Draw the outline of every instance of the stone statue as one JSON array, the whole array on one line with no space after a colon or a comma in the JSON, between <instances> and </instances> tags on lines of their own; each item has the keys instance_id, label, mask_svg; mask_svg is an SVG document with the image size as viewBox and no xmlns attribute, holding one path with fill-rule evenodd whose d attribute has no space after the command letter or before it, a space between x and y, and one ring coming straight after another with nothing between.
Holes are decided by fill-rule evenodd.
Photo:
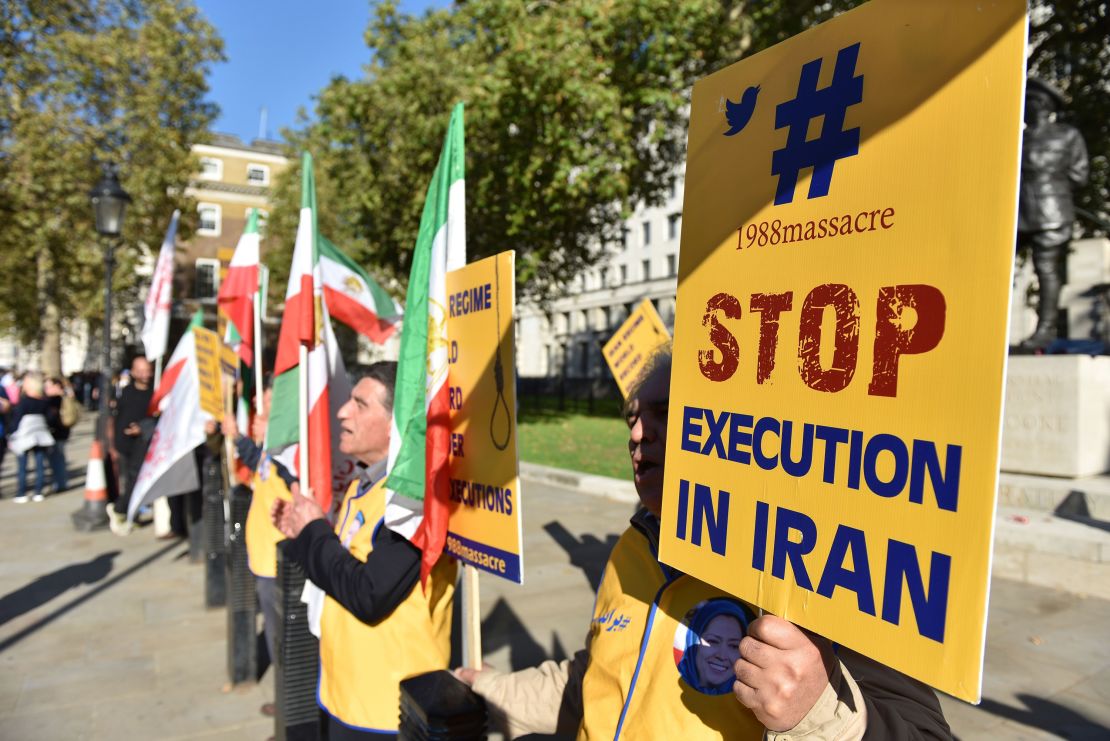
<instances>
[{"instance_id":1,"label":"stone statue","mask_svg":"<svg viewBox=\"0 0 1110 741\"><path fill-rule=\"evenodd\" d=\"M1080 132L1072 126L1055 121L1055 114L1065 103L1063 95L1047 82L1031 77L1027 83L1024 118L1025 124L1022 148L1018 219L1018 246L1030 246L1039 288L1036 330L1021 346L1030 350L1043 349L1057 338L1058 301L1063 280L1062 263L1071 235L1075 212L1071 190L1087 183L1089 168L1087 149Z\"/></svg>"}]
</instances>

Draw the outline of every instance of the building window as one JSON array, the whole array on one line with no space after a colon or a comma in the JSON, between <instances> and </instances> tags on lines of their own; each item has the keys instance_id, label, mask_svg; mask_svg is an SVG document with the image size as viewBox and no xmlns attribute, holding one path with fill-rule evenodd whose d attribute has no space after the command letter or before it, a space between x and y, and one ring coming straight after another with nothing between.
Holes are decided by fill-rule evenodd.
<instances>
[{"instance_id":1,"label":"building window","mask_svg":"<svg viewBox=\"0 0 1110 741\"><path fill-rule=\"evenodd\" d=\"M629 238L630 230L626 227L622 227L620 241L621 246L623 249L627 249L629 245Z\"/></svg>"},{"instance_id":2,"label":"building window","mask_svg":"<svg viewBox=\"0 0 1110 741\"><path fill-rule=\"evenodd\" d=\"M599 288L603 288L607 287L608 281L608 269L604 267L599 269L600 284Z\"/></svg>"},{"instance_id":3,"label":"building window","mask_svg":"<svg viewBox=\"0 0 1110 741\"><path fill-rule=\"evenodd\" d=\"M265 165L251 163L247 165L246 178L248 184L263 186L269 185L270 175L269 167Z\"/></svg>"},{"instance_id":4,"label":"building window","mask_svg":"<svg viewBox=\"0 0 1110 741\"><path fill-rule=\"evenodd\" d=\"M609 329L611 316L610 307L605 306L599 309L601 325L599 328L604 331Z\"/></svg>"},{"instance_id":5,"label":"building window","mask_svg":"<svg viewBox=\"0 0 1110 741\"><path fill-rule=\"evenodd\" d=\"M668 238L672 240L678 238L681 215L680 213L673 213L668 216Z\"/></svg>"},{"instance_id":6,"label":"building window","mask_svg":"<svg viewBox=\"0 0 1110 741\"><path fill-rule=\"evenodd\" d=\"M588 377L589 373L590 360L589 353L589 342L582 342L580 345L580 375L584 377Z\"/></svg>"},{"instance_id":7,"label":"building window","mask_svg":"<svg viewBox=\"0 0 1110 741\"><path fill-rule=\"evenodd\" d=\"M642 222L643 244L646 246L651 243L651 223L647 221Z\"/></svg>"},{"instance_id":8,"label":"building window","mask_svg":"<svg viewBox=\"0 0 1110 741\"><path fill-rule=\"evenodd\" d=\"M265 237L267 224L269 215L269 211L262 209L256 209L258 214L258 224L259 232L262 237ZM249 216L249 210L248 212L248 218Z\"/></svg>"},{"instance_id":9,"label":"building window","mask_svg":"<svg viewBox=\"0 0 1110 741\"><path fill-rule=\"evenodd\" d=\"M642 260L642 277L643 281L649 281L651 278L651 265L650 260Z\"/></svg>"},{"instance_id":10,"label":"building window","mask_svg":"<svg viewBox=\"0 0 1110 741\"><path fill-rule=\"evenodd\" d=\"M221 180L223 175L223 163L220 159L209 157L200 157L200 178L207 180Z\"/></svg>"},{"instance_id":11,"label":"building window","mask_svg":"<svg viewBox=\"0 0 1110 741\"><path fill-rule=\"evenodd\" d=\"M216 204L200 203L198 207L199 221L197 234L203 236L220 236L221 232L221 207Z\"/></svg>"},{"instance_id":12,"label":"building window","mask_svg":"<svg viewBox=\"0 0 1110 741\"><path fill-rule=\"evenodd\" d=\"M667 255L668 277L674 277L676 273L677 262L676 255Z\"/></svg>"},{"instance_id":13,"label":"building window","mask_svg":"<svg viewBox=\"0 0 1110 741\"><path fill-rule=\"evenodd\" d=\"M619 268L620 281L620 285L627 283L627 265L620 265Z\"/></svg>"},{"instance_id":14,"label":"building window","mask_svg":"<svg viewBox=\"0 0 1110 741\"><path fill-rule=\"evenodd\" d=\"M195 295L197 299L204 301L211 301L216 299L219 287L219 278L220 264L218 260L207 258L197 258L195 265Z\"/></svg>"}]
</instances>

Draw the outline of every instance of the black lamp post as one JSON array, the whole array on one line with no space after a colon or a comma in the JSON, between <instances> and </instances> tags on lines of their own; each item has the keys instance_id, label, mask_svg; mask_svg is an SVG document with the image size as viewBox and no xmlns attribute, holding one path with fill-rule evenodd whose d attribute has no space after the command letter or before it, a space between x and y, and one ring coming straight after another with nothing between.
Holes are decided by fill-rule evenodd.
<instances>
[{"instance_id":1,"label":"black lamp post","mask_svg":"<svg viewBox=\"0 0 1110 741\"><path fill-rule=\"evenodd\" d=\"M95 212L96 228L104 243L104 268L105 276L104 299L104 316L98 422L97 436L102 445L102 454L107 461L108 423L108 401L110 390L111 368L111 323L112 275L114 267L114 246L121 232L126 206L132 199L121 186L114 165L109 164L104 167L102 176L90 192L90 199ZM108 525L105 502L99 499L93 501L86 496L85 507L72 515L77 530L87 531Z\"/></svg>"},{"instance_id":2,"label":"black lamp post","mask_svg":"<svg viewBox=\"0 0 1110 741\"><path fill-rule=\"evenodd\" d=\"M101 438L105 440L108 409L108 399L111 371L111 304L115 241L120 235L126 206L132 199L123 189L118 179L114 165L108 164L104 169L102 176L89 194L95 213L97 232L102 236L104 243L105 284L104 293L104 318L99 407Z\"/></svg>"}]
</instances>

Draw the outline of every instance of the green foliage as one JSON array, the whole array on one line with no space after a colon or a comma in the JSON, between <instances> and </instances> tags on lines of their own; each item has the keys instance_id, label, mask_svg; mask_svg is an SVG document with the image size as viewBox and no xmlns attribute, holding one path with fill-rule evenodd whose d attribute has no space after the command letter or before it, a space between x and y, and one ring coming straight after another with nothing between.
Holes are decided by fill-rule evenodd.
<instances>
[{"instance_id":1,"label":"green foliage","mask_svg":"<svg viewBox=\"0 0 1110 741\"><path fill-rule=\"evenodd\" d=\"M405 282L426 187L438 156L450 109L457 99L467 102L467 228L470 259L516 248L519 286L525 296L550 297L579 272L605 258L605 244L615 240L630 206L661 202L685 157L686 109L691 83L747 54L753 54L861 4L861 0L770 0L746 3L723 0L568 0L562 1L472 0L416 18L399 13L393 3L378 4L365 37L373 55L363 79L336 78L317 95L314 114L286 135L294 152L307 148L316 156L321 228L388 285L391 277ZM1080 205L1105 213L1110 135L1106 81L1110 76L1106 3L1096 0L1034 0L1030 69L1056 82L1074 101L1068 116L1083 131L1093 156L1092 184L1080 195ZM278 182L270 230L275 248L269 257L276 289L284 287L299 206L299 172L294 167Z\"/></svg>"},{"instance_id":2,"label":"green foliage","mask_svg":"<svg viewBox=\"0 0 1110 741\"><path fill-rule=\"evenodd\" d=\"M689 91L694 80L738 58L744 23L728 4L712 0L564 1L475 0L417 18L400 14L391 3L379 5L365 37L374 54L362 80L335 79L317 95L315 119L287 135L294 149L309 148L316 158L321 229L359 261L405 281L426 187L438 156L452 104L466 101L468 250L470 259L516 248L519 282L528 295L546 296L604 255L602 244L617 239L623 217L636 202L661 202L685 156L685 125ZM299 173L291 170L278 184L270 232L280 244L268 261L278 271L286 271L295 231Z\"/></svg>"},{"instance_id":3,"label":"green foliage","mask_svg":"<svg viewBox=\"0 0 1110 741\"><path fill-rule=\"evenodd\" d=\"M145 253L158 248L174 208L183 208L182 235L188 237L196 220L183 188L196 168L189 148L205 135L218 110L204 100L208 64L222 59L222 41L189 0L6 0L0 4L0 185L0 273L10 277L5 291L0 292L0 329L13 330L27 343L43 337L42 316L94 318L102 314L103 257L87 193L100 175L100 163L116 162L122 183L133 199L125 219L114 280L117 291L137 297L135 267Z\"/></svg>"}]
</instances>

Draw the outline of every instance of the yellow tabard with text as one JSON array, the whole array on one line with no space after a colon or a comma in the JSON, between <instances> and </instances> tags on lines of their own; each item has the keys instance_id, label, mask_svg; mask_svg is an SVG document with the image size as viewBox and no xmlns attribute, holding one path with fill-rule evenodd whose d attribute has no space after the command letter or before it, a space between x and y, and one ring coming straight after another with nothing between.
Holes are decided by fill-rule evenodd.
<instances>
[{"instance_id":1,"label":"yellow tabard with text","mask_svg":"<svg viewBox=\"0 0 1110 741\"><path fill-rule=\"evenodd\" d=\"M447 669L450 655L450 631L457 568L453 559L440 557L424 585L417 583L390 615L373 625L361 622L330 596L326 597L321 617L319 650L320 662L317 696L318 703L329 714L357 730L381 733L396 733L399 721L400 681L425 672ZM358 480L351 483L338 512L335 532L341 542L355 558L365 563L373 549L374 534L383 524L386 494L383 480L360 494Z\"/></svg>"},{"instance_id":2,"label":"yellow tabard with text","mask_svg":"<svg viewBox=\"0 0 1110 741\"><path fill-rule=\"evenodd\" d=\"M450 453L450 508L446 552L461 561L516 583L523 583L522 514L516 440L515 353L513 313L515 308L515 252L507 251L447 273L447 334L449 343Z\"/></svg>"},{"instance_id":3,"label":"yellow tabard with text","mask_svg":"<svg viewBox=\"0 0 1110 741\"><path fill-rule=\"evenodd\" d=\"M218 336L215 332L199 327L193 327L195 341L201 410L218 419L223 415L223 402L221 380L221 344Z\"/></svg>"},{"instance_id":4,"label":"yellow tabard with text","mask_svg":"<svg viewBox=\"0 0 1110 741\"><path fill-rule=\"evenodd\" d=\"M1014 244L1025 59L1026 9L1022 1L875 0L697 82L692 95L662 521L661 561L965 700L980 699Z\"/></svg>"},{"instance_id":5,"label":"yellow tabard with text","mask_svg":"<svg viewBox=\"0 0 1110 741\"><path fill-rule=\"evenodd\" d=\"M624 397L627 398L629 391L655 350L670 341L670 335L651 301L646 298L634 309L612 337L603 346L602 353Z\"/></svg>"}]
</instances>

